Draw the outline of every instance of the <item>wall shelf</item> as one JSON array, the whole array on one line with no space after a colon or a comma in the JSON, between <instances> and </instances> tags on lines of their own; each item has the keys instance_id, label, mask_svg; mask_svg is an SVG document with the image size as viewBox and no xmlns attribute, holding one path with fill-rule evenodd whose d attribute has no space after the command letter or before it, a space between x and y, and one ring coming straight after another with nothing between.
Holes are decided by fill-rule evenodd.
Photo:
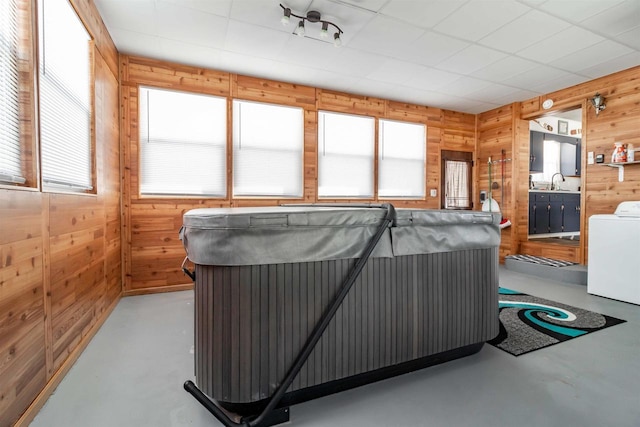
<instances>
[{"instance_id":1,"label":"wall shelf","mask_svg":"<svg viewBox=\"0 0 640 427\"><path fill-rule=\"evenodd\" d=\"M640 161L632 161L634 162L630 162L608 163L603 163L602 165L611 167L618 168L618 181L623 183L624 179L624 167L628 165L635 165L640 164Z\"/></svg>"}]
</instances>

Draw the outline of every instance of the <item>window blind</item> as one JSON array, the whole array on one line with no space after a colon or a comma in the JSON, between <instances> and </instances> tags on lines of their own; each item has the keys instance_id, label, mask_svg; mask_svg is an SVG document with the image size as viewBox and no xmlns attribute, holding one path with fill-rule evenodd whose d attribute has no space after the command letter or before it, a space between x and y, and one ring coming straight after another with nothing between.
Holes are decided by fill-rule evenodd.
<instances>
[{"instance_id":1,"label":"window blind","mask_svg":"<svg viewBox=\"0 0 640 427\"><path fill-rule=\"evenodd\" d=\"M42 173L42 179L44 184L87 190L92 188L91 127L91 108L90 37L68 1L49 1L39 0L40 27L39 77L40 109L40 130Z\"/></svg>"},{"instance_id":2,"label":"window blind","mask_svg":"<svg viewBox=\"0 0 640 427\"><path fill-rule=\"evenodd\" d=\"M201 195L221 197L226 196L226 169L227 107L225 98L181 92L140 87L139 93L140 161L140 193L151 195Z\"/></svg>"},{"instance_id":3,"label":"window blind","mask_svg":"<svg viewBox=\"0 0 640 427\"><path fill-rule=\"evenodd\" d=\"M425 174L426 152L426 127L420 124L386 120L379 120L378 155L378 197L389 198L393 197L406 198L425 198Z\"/></svg>"},{"instance_id":4,"label":"window blind","mask_svg":"<svg viewBox=\"0 0 640 427\"><path fill-rule=\"evenodd\" d=\"M304 116L302 108L290 107L262 103L233 100L233 196L288 197L301 197L303 193Z\"/></svg>"},{"instance_id":5,"label":"window blind","mask_svg":"<svg viewBox=\"0 0 640 427\"><path fill-rule=\"evenodd\" d=\"M16 0L3 0L0 4L0 182L22 183L26 181L23 175L21 164L20 125L19 116L20 112L19 93L18 52L19 44L18 21L18 6Z\"/></svg>"},{"instance_id":6,"label":"window blind","mask_svg":"<svg viewBox=\"0 0 640 427\"><path fill-rule=\"evenodd\" d=\"M374 194L374 142L375 118L319 111L318 116L318 195L325 198L332 197L371 198Z\"/></svg>"}]
</instances>

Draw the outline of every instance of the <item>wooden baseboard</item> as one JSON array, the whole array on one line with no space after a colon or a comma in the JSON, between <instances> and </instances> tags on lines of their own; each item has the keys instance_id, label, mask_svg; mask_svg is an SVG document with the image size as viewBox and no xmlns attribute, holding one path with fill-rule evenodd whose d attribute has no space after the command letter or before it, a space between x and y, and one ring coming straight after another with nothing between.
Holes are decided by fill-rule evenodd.
<instances>
[{"instance_id":1,"label":"wooden baseboard","mask_svg":"<svg viewBox=\"0 0 640 427\"><path fill-rule=\"evenodd\" d=\"M192 282L188 284L172 285L169 286L155 287L136 289L125 290L122 296L130 296L150 294L169 292L189 290L193 290L194 286Z\"/></svg>"},{"instance_id":2,"label":"wooden baseboard","mask_svg":"<svg viewBox=\"0 0 640 427\"><path fill-rule=\"evenodd\" d=\"M98 319L93 327L88 333L80 342L61 366L52 376L42 390L14 425L14 427L27 427L33 420L60 383L85 349L119 302L122 296L122 293L105 311L100 319Z\"/></svg>"}]
</instances>

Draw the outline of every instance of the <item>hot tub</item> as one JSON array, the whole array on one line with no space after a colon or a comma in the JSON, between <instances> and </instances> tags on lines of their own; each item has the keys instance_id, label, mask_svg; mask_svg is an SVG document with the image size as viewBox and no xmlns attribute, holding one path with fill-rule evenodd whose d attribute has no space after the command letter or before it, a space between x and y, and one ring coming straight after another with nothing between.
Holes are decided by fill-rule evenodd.
<instances>
[{"instance_id":1,"label":"hot tub","mask_svg":"<svg viewBox=\"0 0 640 427\"><path fill-rule=\"evenodd\" d=\"M219 406L249 419L264 410L280 414L272 423L288 420L288 405L475 353L498 333L498 276L499 216L488 212L394 209L389 205L371 206L294 206L259 208L197 209L186 212L181 236L189 259L195 264L195 372L197 387L192 383L184 386L227 426L219 413ZM252 425L269 425L262 418ZM309 343L314 332L318 342Z\"/></svg>"}]
</instances>

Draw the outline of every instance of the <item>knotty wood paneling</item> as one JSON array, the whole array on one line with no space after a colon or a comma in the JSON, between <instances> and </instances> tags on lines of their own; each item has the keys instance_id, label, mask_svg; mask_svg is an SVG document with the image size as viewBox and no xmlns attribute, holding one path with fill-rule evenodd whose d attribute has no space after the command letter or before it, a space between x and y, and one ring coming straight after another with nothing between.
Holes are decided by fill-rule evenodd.
<instances>
[{"instance_id":1,"label":"knotty wood paneling","mask_svg":"<svg viewBox=\"0 0 640 427\"><path fill-rule=\"evenodd\" d=\"M16 420L46 383L45 367L44 304L42 280L43 268L42 252L43 246L41 222L42 198L41 193L9 190L0 190L0 425L9 425Z\"/></svg>"},{"instance_id":2,"label":"knotty wood paneling","mask_svg":"<svg viewBox=\"0 0 640 427\"><path fill-rule=\"evenodd\" d=\"M489 175L489 157L493 162L502 160L504 150L504 159L510 159L513 155L513 147L514 134L513 119L514 109L511 105L492 110L478 115L478 147L477 152L478 188L487 192L491 191L491 197L499 204L502 216L513 222L513 209L514 199L512 195L512 184L513 164L508 161L504 163L504 187L503 184L503 170L502 163L492 163L491 168L491 181ZM512 237L513 225L501 230L500 261L504 263L504 257L510 254L515 253L512 248ZM492 185L499 186L493 190ZM482 206L478 203L479 209Z\"/></svg>"},{"instance_id":3,"label":"knotty wood paneling","mask_svg":"<svg viewBox=\"0 0 640 427\"><path fill-rule=\"evenodd\" d=\"M30 189L0 189L0 426L28 425L110 311L122 293L120 192L121 183L118 110L120 101L117 74L117 53L92 1L74 1L73 5L94 38L94 115L96 195L80 195L38 191L37 187ZM26 126L20 138L31 140L31 126ZM25 90L30 97L34 96L34 87L29 85Z\"/></svg>"},{"instance_id":4,"label":"knotty wood paneling","mask_svg":"<svg viewBox=\"0 0 640 427\"><path fill-rule=\"evenodd\" d=\"M122 55L120 59L121 99L121 151L123 158L122 202L123 206L122 222L124 285L125 295L181 289L191 281L179 270L185 254L178 236L183 214L190 209L208 207L272 206L285 203L348 202L344 200L317 199L317 111L324 110L427 124L427 195L430 189L440 190L440 151L442 147L473 152L475 148L475 115L434 108L288 83L203 69L144 58ZM296 199L258 198L237 198L229 197L213 199L143 197L139 195L138 126L138 85L146 85L213 94L235 98L300 107L304 109L304 184L303 197ZM422 200L389 200L399 207L438 208L440 197L427 197ZM231 169L227 168L227 182L232 183ZM372 197L371 202L383 201Z\"/></svg>"}]
</instances>

